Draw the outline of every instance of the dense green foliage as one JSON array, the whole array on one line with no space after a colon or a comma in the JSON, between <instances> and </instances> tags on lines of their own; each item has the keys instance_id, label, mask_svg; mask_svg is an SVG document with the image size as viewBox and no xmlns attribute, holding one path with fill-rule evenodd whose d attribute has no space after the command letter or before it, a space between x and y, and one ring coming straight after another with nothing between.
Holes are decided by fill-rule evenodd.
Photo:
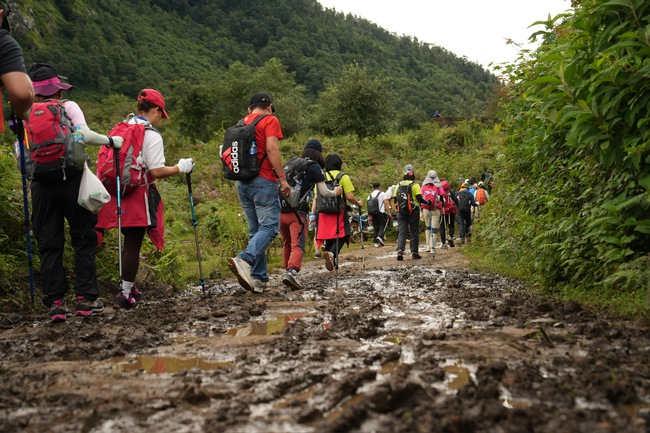
<instances>
[{"instance_id":1,"label":"dense green foliage","mask_svg":"<svg viewBox=\"0 0 650 433\"><path fill-rule=\"evenodd\" d=\"M501 192L492 203L497 210L483 228L482 235L489 248L544 284L557 290L589 291L614 298L633 295L642 304L645 290L650 290L650 66L650 3L642 0L581 1L574 14L546 22L547 30L538 34L545 40L540 49L521 58L517 65L507 69L510 81L505 90L502 118L509 134L499 173Z\"/></svg>"},{"instance_id":2,"label":"dense green foliage","mask_svg":"<svg viewBox=\"0 0 650 433\"><path fill-rule=\"evenodd\" d=\"M257 0L242 2L219 0L189 1L163 0L22 0L12 19L15 35L23 47L27 61L51 62L83 93L98 100L115 92L131 96L144 87L155 87L166 93L180 81L202 84L212 89L212 82L219 82L235 61L250 67L260 66L272 59L279 59L313 99L328 83L338 79L343 68L355 62L366 67L371 74L385 76L398 97L394 102L398 108L417 107L431 116L436 109L446 115L480 116L497 78L477 64L458 57L442 48L423 43L411 37L394 35L364 19L323 8L316 0L280 0L272 2ZM266 76L265 89L274 82L275 76Z\"/></svg>"}]
</instances>

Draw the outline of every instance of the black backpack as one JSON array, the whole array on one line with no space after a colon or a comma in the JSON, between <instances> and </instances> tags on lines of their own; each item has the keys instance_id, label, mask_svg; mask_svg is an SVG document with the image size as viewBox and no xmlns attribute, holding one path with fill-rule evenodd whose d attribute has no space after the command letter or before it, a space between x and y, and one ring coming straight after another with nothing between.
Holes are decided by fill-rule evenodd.
<instances>
[{"instance_id":1,"label":"black backpack","mask_svg":"<svg viewBox=\"0 0 650 433\"><path fill-rule=\"evenodd\" d=\"M345 209L345 200L343 197L339 196L325 198L318 195L316 202L317 206L317 212L321 213L332 214L336 214ZM328 173L330 180L326 180L326 185L329 189L333 189L338 186L341 179L345 173L341 172L333 179L332 176L329 172Z\"/></svg>"},{"instance_id":2,"label":"black backpack","mask_svg":"<svg viewBox=\"0 0 650 433\"><path fill-rule=\"evenodd\" d=\"M297 157L293 157L285 162L283 169L288 183L292 189L289 197L280 196L282 214L296 210L307 212L309 211L309 201L311 189L306 191L301 197L300 193L302 188L302 184L305 179L307 170L310 165L317 162L307 158Z\"/></svg>"},{"instance_id":3,"label":"black backpack","mask_svg":"<svg viewBox=\"0 0 650 433\"><path fill-rule=\"evenodd\" d=\"M459 192L457 196L459 202L458 206L458 210L461 211L466 212L471 210L471 201L473 197L471 192L468 191L470 190L464 190Z\"/></svg>"},{"instance_id":4,"label":"black backpack","mask_svg":"<svg viewBox=\"0 0 650 433\"><path fill-rule=\"evenodd\" d=\"M377 194L373 196L371 192L368 199L367 200L367 211L369 215L375 215L379 213L380 206L378 198L381 193L380 191L377 191Z\"/></svg>"},{"instance_id":5,"label":"black backpack","mask_svg":"<svg viewBox=\"0 0 650 433\"><path fill-rule=\"evenodd\" d=\"M243 119L239 121L236 125L229 127L226 131L224 137L224 142L221 148L220 153L223 168L224 178L231 180L249 180L254 178L259 175L260 168L266 156L266 152L258 163L256 150L251 154L251 149L255 143L255 128L256 124L269 114L265 114L257 117L252 123L245 125Z\"/></svg>"},{"instance_id":6,"label":"black backpack","mask_svg":"<svg viewBox=\"0 0 650 433\"><path fill-rule=\"evenodd\" d=\"M411 215L415 206L413 200L412 194L412 190L413 182L405 185L400 184L397 190L396 199L397 204L398 208L400 214L405 215Z\"/></svg>"}]
</instances>

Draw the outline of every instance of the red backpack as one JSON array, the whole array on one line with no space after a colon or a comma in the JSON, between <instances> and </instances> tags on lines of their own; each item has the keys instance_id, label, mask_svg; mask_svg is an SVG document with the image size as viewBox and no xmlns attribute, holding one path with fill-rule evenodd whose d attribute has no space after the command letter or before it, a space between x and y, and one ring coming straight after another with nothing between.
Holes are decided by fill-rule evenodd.
<instances>
[{"instance_id":1,"label":"red backpack","mask_svg":"<svg viewBox=\"0 0 650 433\"><path fill-rule=\"evenodd\" d=\"M72 137L73 125L61 100L52 99L33 103L29 117L24 123L26 134L26 172L29 177L37 181L53 181L66 180L68 174L80 173L83 169L86 158L84 144L75 142Z\"/></svg>"},{"instance_id":2,"label":"red backpack","mask_svg":"<svg viewBox=\"0 0 650 433\"><path fill-rule=\"evenodd\" d=\"M426 184L421 188L421 192L423 199L432 201L432 205L423 204L421 205L423 209L432 210L437 209L442 210L442 204L439 199L440 192L438 187L433 184Z\"/></svg>"},{"instance_id":3,"label":"red backpack","mask_svg":"<svg viewBox=\"0 0 650 433\"><path fill-rule=\"evenodd\" d=\"M475 198L476 202L480 205L484 205L487 201L486 193L485 189L481 188L478 188L475 193Z\"/></svg>"},{"instance_id":4,"label":"red backpack","mask_svg":"<svg viewBox=\"0 0 650 433\"><path fill-rule=\"evenodd\" d=\"M128 123L129 119L116 124L108 134L110 136L118 136L124 139L123 145L119 150L120 195L125 195L140 186L153 183L154 179L148 171L141 156L141 152L144 139L145 131L149 129L156 131L152 126L138 123ZM117 185L117 174L115 166L114 150L112 147L102 146L98 154L96 174L111 195L116 195Z\"/></svg>"}]
</instances>

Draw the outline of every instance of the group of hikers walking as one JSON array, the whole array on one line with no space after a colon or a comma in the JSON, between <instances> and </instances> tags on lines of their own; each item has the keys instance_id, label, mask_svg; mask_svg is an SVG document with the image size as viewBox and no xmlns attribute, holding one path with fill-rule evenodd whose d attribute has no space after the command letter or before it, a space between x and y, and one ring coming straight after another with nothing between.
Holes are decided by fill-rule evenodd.
<instances>
[{"instance_id":1,"label":"group of hikers walking","mask_svg":"<svg viewBox=\"0 0 650 433\"><path fill-rule=\"evenodd\" d=\"M155 89L143 89L138 93L135 112L119 123L106 135L91 130L79 105L63 95L74 87L63 80L52 65L35 63L27 73L19 47L12 67L0 71L0 77L14 109L20 109L13 122L16 133L24 187L28 178L32 201L32 229L39 248L43 291L43 304L48 307L52 322L64 321L72 315L88 316L103 311L96 273L96 251L104 239L105 230L118 228L119 260L119 281L113 302L113 308L128 310L135 306L141 294L135 283L140 261L140 251L146 233L160 251L164 245L164 205L155 181L179 174L186 174L191 197L190 175L195 168L192 158L182 158L174 165L167 165L162 137L155 127L168 117L163 95ZM250 97L247 115L227 131L220 152L225 177L236 181L236 189L248 226L248 241L242 251L228 259L228 264L243 289L262 294L270 282L266 250L279 233L283 240L283 284L293 290L303 289L298 277L301 270L310 225L315 227L314 241L328 271L337 269L342 247L350 242L351 228L348 212L349 204L363 208L363 201L356 197L352 178L342 171L343 160L336 152L324 155L322 142L314 137L306 142L300 157L291 158L283 165L278 142L284 138L270 94L256 93ZM462 240L470 237L471 214L466 215L462 204L468 195L471 206L478 206L467 182L456 195L434 170L428 172L422 186L416 182L414 166L406 165L402 180L385 193L376 182L367 202L374 229L374 247L385 246L385 230L392 218L398 222L397 259L402 261L408 237L412 259L421 259L418 249L420 207L426 225L427 251L435 252L435 238L440 231L442 245L453 244L454 218L458 212ZM89 158L85 153L85 145L102 146L96 162L99 196L107 195L95 209L80 203L87 187ZM68 223L74 255L74 288L76 304L73 310L66 305L68 282L63 263L66 219ZM44 137L54 131L55 137Z\"/></svg>"}]
</instances>

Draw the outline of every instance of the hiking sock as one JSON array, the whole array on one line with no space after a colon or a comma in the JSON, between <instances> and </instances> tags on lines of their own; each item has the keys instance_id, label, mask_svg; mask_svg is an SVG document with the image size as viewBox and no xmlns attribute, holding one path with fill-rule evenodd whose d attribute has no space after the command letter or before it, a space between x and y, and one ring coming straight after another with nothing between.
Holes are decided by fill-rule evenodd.
<instances>
[{"instance_id":1,"label":"hiking sock","mask_svg":"<svg viewBox=\"0 0 650 433\"><path fill-rule=\"evenodd\" d=\"M134 282L124 281L122 283L122 294L128 299L130 296L131 290L134 285Z\"/></svg>"}]
</instances>

